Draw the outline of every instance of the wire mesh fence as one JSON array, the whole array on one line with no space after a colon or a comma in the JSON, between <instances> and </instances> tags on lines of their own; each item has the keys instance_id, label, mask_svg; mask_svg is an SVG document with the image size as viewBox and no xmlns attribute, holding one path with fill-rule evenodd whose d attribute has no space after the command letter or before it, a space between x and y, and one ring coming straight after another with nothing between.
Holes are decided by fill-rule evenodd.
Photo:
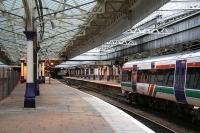
<instances>
[{"instance_id":1,"label":"wire mesh fence","mask_svg":"<svg viewBox=\"0 0 200 133\"><path fill-rule=\"evenodd\" d=\"M20 74L19 72L12 69L13 68L5 67L0 67L0 100L1 100L10 95L10 94L13 90L17 84L19 80Z\"/></svg>"}]
</instances>

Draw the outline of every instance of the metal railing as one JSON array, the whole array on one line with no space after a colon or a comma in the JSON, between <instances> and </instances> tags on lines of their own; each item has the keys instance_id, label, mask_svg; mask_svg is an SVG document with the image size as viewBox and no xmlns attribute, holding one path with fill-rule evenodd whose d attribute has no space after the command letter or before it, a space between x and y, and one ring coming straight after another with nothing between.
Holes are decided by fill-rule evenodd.
<instances>
[{"instance_id":1,"label":"metal railing","mask_svg":"<svg viewBox=\"0 0 200 133\"><path fill-rule=\"evenodd\" d=\"M17 84L19 80L20 74L18 71L16 71L9 67L0 67L0 100L1 100L10 95L10 94L13 90Z\"/></svg>"}]
</instances>

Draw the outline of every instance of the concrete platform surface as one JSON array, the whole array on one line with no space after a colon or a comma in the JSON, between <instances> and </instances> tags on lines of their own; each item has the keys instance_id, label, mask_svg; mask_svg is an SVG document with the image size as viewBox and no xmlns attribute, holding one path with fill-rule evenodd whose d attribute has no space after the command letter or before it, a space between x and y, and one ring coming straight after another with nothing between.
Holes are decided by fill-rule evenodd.
<instances>
[{"instance_id":1,"label":"concrete platform surface","mask_svg":"<svg viewBox=\"0 0 200 133\"><path fill-rule=\"evenodd\" d=\"M51 84L46 83L40 85L40 91L41 95L36 98L36 109L24 109L23 104L25 88L25 84L19 84L9 97L0 102L0 133L116 133L140 133L147 132L151 133L153 131L142 124L119 109L97 98L65 85L56 80L51 79Z\"/></svg>"},{"instance_id":2,"label":"concrete platform surface","mask_svg":"<svg viewBox=\"0 0 200 133\"><path fill-rule=\"evenodd\" d=\"M66 78L71 79L80 80L84 81L89 82L100 84L103 84L115 87L121 87L121 84L119 83L114 82L110 81L102 80L96 80L98 79L94 80L91 80L82 78L70 77L63 77Z\"/></svg>"}]
</instances>

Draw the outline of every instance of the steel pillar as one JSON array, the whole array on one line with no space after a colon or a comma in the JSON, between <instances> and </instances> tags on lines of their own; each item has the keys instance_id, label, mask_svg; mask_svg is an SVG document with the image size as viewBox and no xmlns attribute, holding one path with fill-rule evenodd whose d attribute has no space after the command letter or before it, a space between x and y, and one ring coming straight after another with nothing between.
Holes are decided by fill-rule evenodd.
<instances>
[{"instance_id":1,"label":"steel pillar","mask_svg":"<svg viewBox=\"0 0 200 133\"><path fill-rule=\"evenodd\" d=\"M34 68L33 62L34 64L33 59L33 38L35 34L35 32L30 31L26 31L23 33L25 33L27 40L27 79L25 95L24 106L24 108L35 108L35 92L34 75L34 70L33 66Z\"/></svg>"},{"instance_id":2,"label":"steel pillar","mask_svg":"<svg viewBox=\"0 0 200 133\"><path fill-rule=\"evenodd\" d=\"M34 78L35 88L35 92L36 96L39 96L40 93L39 88L38 73L38 54L36 48L34 51Z\"/></svg>"}]
</instances>

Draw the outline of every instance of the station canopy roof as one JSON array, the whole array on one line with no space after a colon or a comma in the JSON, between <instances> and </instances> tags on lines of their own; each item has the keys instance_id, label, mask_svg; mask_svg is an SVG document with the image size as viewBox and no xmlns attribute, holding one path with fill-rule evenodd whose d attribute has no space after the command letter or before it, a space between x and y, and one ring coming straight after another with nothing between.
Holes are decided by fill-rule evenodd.
<instances>
[{"instance_id":1,"label":"station canopy roof","mask_svg":"<svg viewBox=\"0 0 200 133\"><path fill-rule=\"evenodd\" d=\"M94 0L36 0L41 3L42 7L37 7L43 10L41 16L43 15L43 21L36 20L36 22L38 33L42 33L42 37L39 37L40 47L40 54L41 58L57 58L64 48L68 41L70 41L75 35L79 33L83 27L83 25L87 25L88 17L92 14L92 9L96 6L97 2ZM26 54L26 42L25 44L26 39L24 34L25 28L25 14L24 9L23 0L0 0L0 43L1 51L5 51L7 55L11 60L15 62L17 61ZM38 17L38 13L36 10L36 18Z\"/></svg>"},{"instance_id":2,"label":"station canopy roof","mask_svg":"<svg viewBox=\"0 0 200 133\"><path fill-rule=\"evenodd\" d=\"M107 55L121 49L121 50L126 48L131 47L138 44L134 42L134 39L146 34L170 34L174 32L172 31L174 30L165 28L169 23L167 25L166 20L171 20L171 24L172 23L177 20L173 20L172 19L182 15L184 15L189 18L190 13L195 13L200 11L200 0L171 0L171 1L164 5L147 17L140 22L133 26L132 28L121 34L121 36L114 38L108 42L105 43L100 46L93 49L89 51L71 59L71 60L75 61L80 62L80 60L90 60L93 62L92 60L103 60L107 60ZM60 67L71 68L70 61L65 61L56 67ZM154 26L158 26L160 25L164 26L163 27L163 32L157 31ZM155 22L151 24L152 25L150 25L146 23L153 21ZM80 66L78 62L77 65L73 65L74 67L76 66ZM90 62L84 62L86 63L85 64L89 64ZM84 64L84 63L81 63L80 65ZM144 25L147 24L148 26Z\"/></svg>"},{"instance_id":3,"label":"station canopy roof","mask_svg":"<svg viewBox=\"0 0 200 133\"><path fill-rule=\"evenodd\" d=\"M42 20L36 19L37 30L39 34L38 39L40 43L41 48L39 52L41 58L59 58L61 53L65 50L65 48L69 41L74 39L77 35L81 34L81 32L85 25L87 25L89 20L93 13L93 9L99 6L97 0L36 0L40 6L36 8L40 11L39 16L43 16ZM90 51L79 56L74 58L78 60L90 58L92 60L97 60L106 59L106 54L111 52L115 52L116 48L122 49L136 45L133 40L138 37L145 34L152 34L146 31L138 31L137 28L154 19L157 20L155 24L161 23L168 19L190 12L200 10L200 0L171 0L171 1L156 11L139 23L135 25L132 29L128 30L118 37ZM26 56L26 39L24 34L25 28L25 14L24 9L23 0L0 0L0 51L3 51L8 58L13 62L18 62L22 57ZM125 42L129 41L128 45L123 45L125 40ZM38 18L38 12L36 9L36 18ZM61 64L66 64L67 66L67 61Z\"/></svg>"}]
</instances>

